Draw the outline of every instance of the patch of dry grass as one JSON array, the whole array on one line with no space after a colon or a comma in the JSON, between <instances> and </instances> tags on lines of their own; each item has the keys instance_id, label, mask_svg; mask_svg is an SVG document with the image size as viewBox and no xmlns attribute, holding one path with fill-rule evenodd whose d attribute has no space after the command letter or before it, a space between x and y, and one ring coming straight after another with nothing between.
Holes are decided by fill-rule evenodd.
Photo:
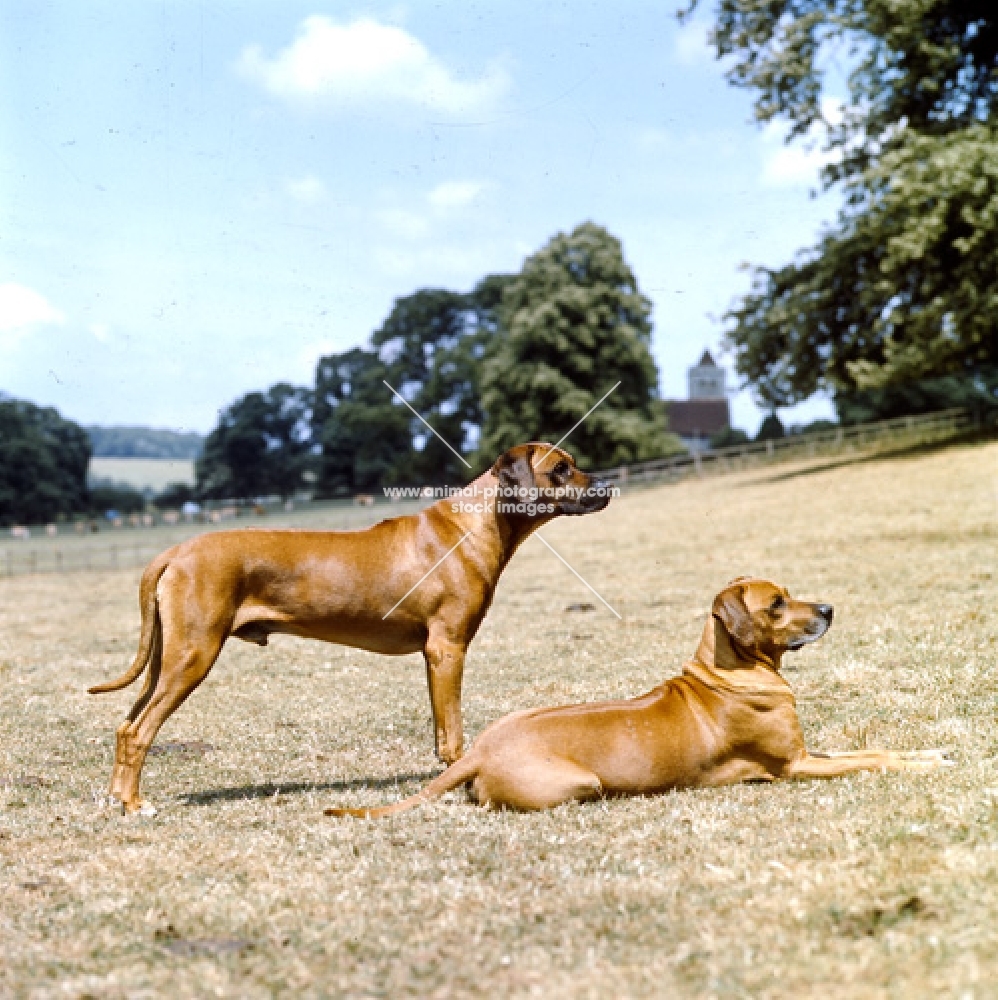
<instances>
[{"instance_id":1,"label":"patch of dry grass","mask_svg":"<svg viewBox=\"0 0 998 1000\"><path fill-rule=\"evenodd\" d=\"M564 611L591 596L539 542L529 542L515 559L468 661L465 704L469 738L506 711L529 706L637 694L675 672L694 647L712 595L741 572L766 575L836 605L836 623L824 641L787 660L809 744L817 749L952 747L959 765L940 774L857 776L831 782L686 791L657 798L571 806L535 816L484 812L458 796L385 822L333 821L320 815L328 803L378 803L411 792L435 771L421 658L394 659L279 637L266 651L232 641L205 684L165 727L160 742L183 745L149 759L144 790L163 810L155 820L124 819L98 805L108 777L114 729L137 692L89 698L84 687L122 672L137 643L136 571L0 580L0 994L29 997L526 995L596 997L677 995L798 996L829 989L848 996L995 995L998 971L998 677L996 669L995 443L788 475L766 470L629 494L600 515L551 524L544 535L624 616Z\"/></svg>"}]
</instances>

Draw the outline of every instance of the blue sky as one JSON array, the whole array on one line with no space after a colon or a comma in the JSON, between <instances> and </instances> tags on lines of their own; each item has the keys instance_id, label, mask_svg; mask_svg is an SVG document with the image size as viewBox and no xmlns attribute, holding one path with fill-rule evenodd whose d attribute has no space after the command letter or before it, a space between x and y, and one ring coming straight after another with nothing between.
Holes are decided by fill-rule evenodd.
<instances>
[{"instance_id":1,"label":"blue sky","mask_svg":"<svg viewBox=\"0 0 998 1000\"><path fill-rule=\"evenodd\" d=\"M282 380L308 384L319 355L365 342L399 296L430 286L465 290L487 273L515 270L553 234L592 219L619 237L642 289L654 302L654 351L665 397L686 396L686 368L721 340L720 315L749 284L741 263L780 264L813 240L838 207L834 196L812 197L820 154L783 145L781 129L752 122L749 95L729 86L706 44L703 21L680 29L671 3L367 3L46 3L5 1L0 61L0 390L50 406L83 423L130 423L208 431L220 409L242 393ZM754 432L761 416L745 391L734 399L734 423ZM828 402L816 399L788 415L798 421L830 413Z\"/></svg>"}]
</instances>

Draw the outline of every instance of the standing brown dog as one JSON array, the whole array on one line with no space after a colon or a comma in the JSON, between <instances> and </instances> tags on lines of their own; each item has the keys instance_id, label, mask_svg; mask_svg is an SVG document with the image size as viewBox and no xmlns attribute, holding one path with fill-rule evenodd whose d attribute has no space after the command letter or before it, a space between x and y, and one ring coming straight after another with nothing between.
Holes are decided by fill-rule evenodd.
<instances>
[{"instance_id":1,"label":"standing brown dog","mask_svg":"<svg viewBox=\"0 0 998 1000\"><path fill-rule=\"evenodd\" d=\"M696 654L680 675L637 699L530 710L509 715L485 730L465 756L414 796L390 806L373 809L326 809L326 815L384 816L409 809L470 781L473 796L483 805L528 810L549 808L565 802L606 796L649 795L679 787L712 786L755 780L830 778L861 770L931 770L948 762L939 750L903 754L877 750L822 755L806 751L792 691L779 672L783 653L819 639L832 623L832 606L792 600L785 589L766 581L741 577L727 586L715 599Z\"/></svg>"},{"instance_id":2,"label":"standing brown dog","mask_svg":"<svg viewBox=\"0 0 998 1000\"><path fill-rule=\"evenodd\" d=\"M120 679L90 688L90 693L113 691L131 684L148 667L147 682L126 720L118 729L111 793L128 812L155 810L140 798L140 774L147 752L161 726L207 675L229 635L265 646L271 633L287 633L389 654L425 653L437 753L448 764L462 754L461 683L466 651L491 603L500 574L520 544L539 526L559 515L581 515L605 508L610 489L578 469L569 453L543 443L527 443L506 451L489 470L458 494L441 500L417 514L390 519L359 532L242 530L200 535L164 552L146 567L139 590L142 622L139 650L131 667Z\"/></svg>"}]
</instances>

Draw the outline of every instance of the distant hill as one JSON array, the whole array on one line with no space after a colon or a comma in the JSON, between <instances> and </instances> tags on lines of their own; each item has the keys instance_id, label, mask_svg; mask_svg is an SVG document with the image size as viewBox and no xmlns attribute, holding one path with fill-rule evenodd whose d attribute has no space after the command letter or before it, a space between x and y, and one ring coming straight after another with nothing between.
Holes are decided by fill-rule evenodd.
<instances>
[{"instance_id":1,"label":"distant hill","mask_svg":"<svg viewBox=\"0 0 998 1000\"><path fill-rule=\"evenodd\" d=\"M203 436L194 432L181 432L143 427L115 426L111 427L89 426L85 429L91 440L94 458L122 458L195 459L199 453L204 440Z\"/></svg>"}]
</instances>

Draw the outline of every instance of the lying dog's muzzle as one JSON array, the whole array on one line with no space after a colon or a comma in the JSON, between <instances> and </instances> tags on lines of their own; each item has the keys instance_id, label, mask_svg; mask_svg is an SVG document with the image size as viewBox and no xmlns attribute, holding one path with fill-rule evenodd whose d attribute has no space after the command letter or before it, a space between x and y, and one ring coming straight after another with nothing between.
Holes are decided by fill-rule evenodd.
<instances>
[{"instance_id":1,"label":"lying dog's muzzle","mask_svg":"<svg viewBox=\"0 0 998 1000\"><path fill-rule=\"evenodd\" d=\"M792 651L797 650L810 643L818 640L827 632L831 624L833 616L833 609L827 604L816 607L820 617L811 620L803 633L788 644L787 649Z\"/></svg>"}]
</instances>

